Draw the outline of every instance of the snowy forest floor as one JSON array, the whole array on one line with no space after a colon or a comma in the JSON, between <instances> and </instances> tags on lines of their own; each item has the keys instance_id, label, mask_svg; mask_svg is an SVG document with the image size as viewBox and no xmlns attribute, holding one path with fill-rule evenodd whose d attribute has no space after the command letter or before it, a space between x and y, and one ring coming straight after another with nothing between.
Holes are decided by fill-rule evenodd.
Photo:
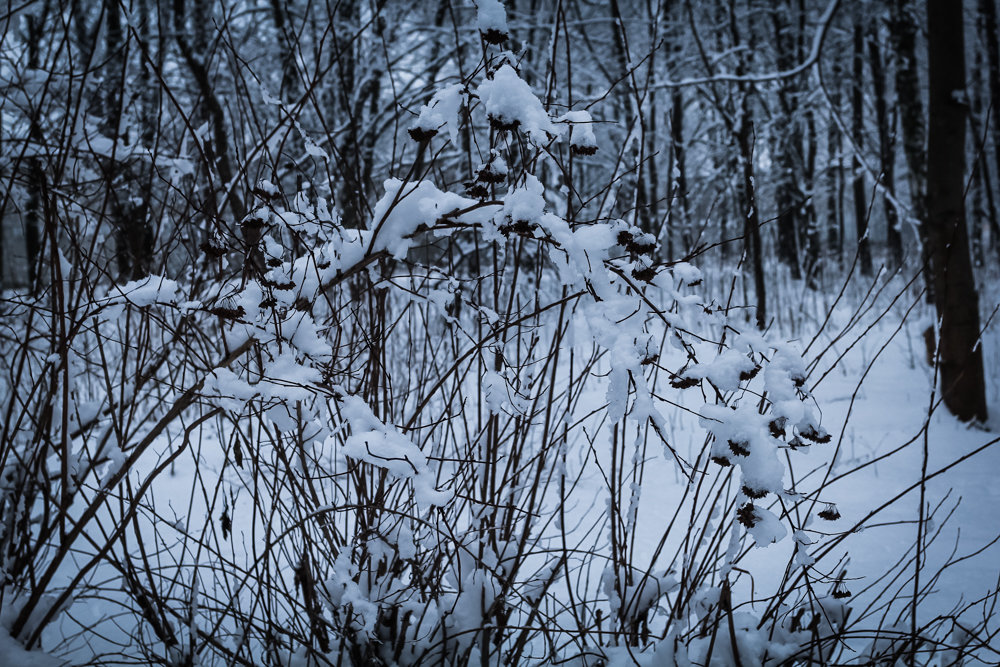
<instances>
[{"instance_id":1,"label":"snowy forest floor","mask_svg":"<svg viewBox=\"0 0 1000 667\"><path fill-rule=\"evenodd\" d=\"M931 517L924 528L934 539L922 554L920 623L928 623L963 610L961 618L979 615L979 623L992 614L1000 579L1000 524L999 445L990 445L1000 430L1000 323L990 321L983 336L991 414L990 423L972 428L957 421L940 405L930 406L935 393L933 368L927 364L923 336L930 312L919 296L894 279L865 297L866 287L852 284L841 304L832 306L833 293L802 291L785 318L781 335L807 349L806 362L815 362L808 383L833 441L788 459L796 482L814 489L823 475L830 476L820 501L835 503L841 515L837 521L811 529L848 534L822 561L832 578L845 571L844 587L852 592L850 607L874 609L888 627L908 628L921 497L921 470L926 469L924 502ZM648 453L632 552L633 562L648 562L657 549L664 522L681 502L685 481L675 462L657 449ZM74 646L88 653L131 641L135 628L116 626L110 614L117 603L91 599L72 605L65 619L47 629L44 645ZM607 433L599 433L591 446L573 448L570 466L584 470L566 513L566 524L599 536L607 491ZM194 494L195 472L222 468L221 448L207 439L193 456L179 459L172 475L159 477L151 496L171 501L159 510L165 515L211 518L212 514ZM793 555L794 541L787 539L766 548L750 550L738 567L751 576L741 578L733 599L754 600L775 591ZM703 446L705 433L695 412L703 402L697 395L689 394L690 404L669 409L672 445L682 457L693 460ZM578 407L582 415L603 404L607 386L595 381ZM245 495L228 510L235 517L248 512ZM998 291L992 284L981 300L986 305L997 303ZM63 643L82 626L101 629ZM236 540L232 543L234 562L245 558ZM833 312L821 334L816 332L831 306ZM93 579L114 578L116 573L97 571ZM868 648L860 642L850 648L861 656ZM599 587L600 572L593 572L593 588Z\"/></svg>"}]
</instances>

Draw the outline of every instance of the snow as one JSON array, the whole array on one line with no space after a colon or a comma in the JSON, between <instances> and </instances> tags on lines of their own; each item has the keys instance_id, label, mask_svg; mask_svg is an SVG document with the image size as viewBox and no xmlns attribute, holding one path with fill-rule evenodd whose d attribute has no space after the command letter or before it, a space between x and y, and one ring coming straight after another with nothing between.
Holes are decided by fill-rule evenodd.
<instances>
[{"instance_id":1,"label":"snow","mask_svg":"<svg viewBox=\"0 0 1000 667\"><path fill-rule=\"evenodd\" d=\"M710 362L694 364L682 374L684 378L701 379L707 379L721 391L734 391L739 388L741 381L746 380L758 367L755 362L744 353L735 349L727 349Z\"/></svg>"},{"instance_id":2,"label":"snow","mask_svg":"<svg viewBox=\"0 0 1000 667\"><path fill-rule=\"evenodd\" d=\"M489 78L485 79L476 90L476 94L480 99L490 120L503 129L517 129L526 134L536 144L541 145L562 134L560 127L554 123L545 110L540 100L535 96L530 87L509 64L504 64Z\"/></svg>"},{"instance_id":3,"label":"snow","mask_svg":"<svg viewBox=\"0 0 1000 667\"><path fill-rule=\"evenodd\" d=\"M754 540L756 547L766 547L783 539L787 535L787 530L776 515L768 510L751 504L752 520L746 527L748 532Z\"/></svg>"},{"instance_id":4,"label":"snow","mask_svg":"<svg viewBox=\"0 0 1000 667\"><path fill-rule=\"evenodd\" d=\"M4 603L0 610L0 665L15 667L63 667L67 662L56 658L39 649L29 651L16 639L10 634L11 628L17 617L27 596L14 590L11 586L5 584L0 591L0 599ZM29 619L22 632L22 636L30 634L44 614L48 612L56 600L51 596L44 596L42 602Z\"/></svg>"},{"instance_id":5,"label":"snow","mask_svg":"<svg viewBox=\"0 0 1000 667\"><path fill-rule=\"evenodd\" d=\"M508 36L508 28L505 8L499 0L476 0L477 14L477 24L480 32L492 43L498 43Z\"/></svg>"},{"instance_id":6,"label":"snow","mask_svg":"<svg viewBox=\"0 0 1000 667\"><path fill-rule=\"evenodd\" d=\"M586 155L592 154L598 147L597 139L593 130L593 118L587 110L577 110L568 112L555 121L571 124L571 132L570 145L580 153Z\"/></svg>"},{"instance_id":7,"label":"snow","mask_svg":"<svg viewBox=\"0 0 1000 667\"><path fill-rule=\"evenodd\" d=\"M477 201L453 193L441 191L430 181L406 183L399 179L388 179L384 184L385 193L376 203L373 213L374 226L368 251L373 253L385 250L396 259L403 259L414 242L412 236L422 227L432 227L442 216L469 208L476 208ZM487 206L454 218L457 222L476 223L488 218L491 212Z\"/></svg>"},{"instance_id":8,"label":"snow","mask_svg":"<svg viewBox=\"0 0 1000 667\"><path fill-rule=\"evenodd\" d=\"M457 145L460 131L459 116L461 107L465 104L465 87L460 84L452 84L437 91L429 102L421 107L418 118L414 122L411 127L426 135L433 135L443 127L447 131L452 143Z\"/></svg>"},{"instance_id":9,"label":"snow","mask_svg":"<svg viewBox=\"0 0 1000 667\"><path fill-rule=\"evenodd\" d=\"M107 292L105 303L109 305L119 303L127 303L138 307L150 306L156 303L168 303L178 300L179 286L176 281L162 276L151 275L141 279L114 286Z\"/></svg>"},{"instance_id":10,"label":"snow","mask_svg":"<svg viewBox=\"0 0 1000 667\"><path fill-rule=\"evenodd\" d=\"M392 426L385 424L375 416L370 407L360 398L346 395L341 402L341 413L344 419L343 426L350 427L350 435L345 439L342 452L346 456L386 469L395 476L412 480L415 498L422 506L441 505L451 499L448 493L436 489L433 474L428 467L426 457L416 445Z\"/></svg>"},{"instance_id":11,"label":"snow","mask_svg":"<svg viewBox=\"0 0 1000 667\"><path fill-rule=\"evenodd\" d=\"M0 629L0 664L12 667L63 667L68 663L64 661L51 656L39 650L27 651L4 629Z\"/></svg>"}]
</instances>

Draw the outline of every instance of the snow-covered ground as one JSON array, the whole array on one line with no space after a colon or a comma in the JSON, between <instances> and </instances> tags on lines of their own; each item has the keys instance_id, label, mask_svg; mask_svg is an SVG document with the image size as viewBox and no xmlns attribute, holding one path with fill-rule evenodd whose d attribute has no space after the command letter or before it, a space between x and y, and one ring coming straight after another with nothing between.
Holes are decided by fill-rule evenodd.
<instances>
[{"instance_id":1,"label":"snow-covered ground","mask_svg":"<svg viewBox=\"0 0 1000 667\"><path fill-rule=\"evenodd\" d=\"M812 574L817 596L847 590L854 594L845 602L855 615L870 615L866 626L908 630L921 497L928 517L923 531L934 538L921 552L919 626L956 614L955 622L970 628L991 618L1000 576L1000 511L1000 487L994 482L1000 467L1000 445L993 445L1000 409L995 390L1000 379L996 332L989 328L983 337L994 420L984 428L962 425L937 404L931 409L934 377L924 357L922 305L905 296L883 314L893 293L889 290L854 319L853 308L838 306L822 334L810 343L816 326L799 323L795 341L811 371L807 384L831 441L787 453L795 491L807 497L794 517L816 500L812 513L834 502L841 517L830 523L813 519L801 528L803 545L813 541L812 556L819 557ZM629 549L631 564L643 571L658 553L650 573L662 579L666 590L680 565L671 555L685 552L682 543L702 517L686 526L690 486L673 456L658 446L647 447ZM565 507L554 484L541 506L555 516L563 509L570 536L580 536L581 546L601 550L608 548L607 513L610 429L605 422L593 435L593 444L578 436L568 448L567 474L578 479ZM218 520L220 498L203 497L195 478L223 471L223 445L210 437L175 462L170 475L160 477L150 493L162 515L177 517L176 543L164 549L184 549L184 534L193 535L195 522ZM45 646L61 645L63 656L73 659L126 645L135 638L127 615L119 626L113 570L101 567L93 575L111 599L81 597L43 637ZM775 544L759 548L748 546L735 564L733 600L738 609L761 615L787 572L796 575L795 541L790 534ZM706 400L702 394L664 391L673 401L657 405L668 422L667 437L678 456L694 462L705 443L705 429L697 414ZM6 651L7 664L53 664L41 653L26 654L5 636L0 651ZM607 402L607 382L597 379L577 407L581 417ZM254 546L246 542L247 526L235 527L244 544L232 543L234 563L246 563ZM873 637L862 635L848 640L844 658L862 657ZM590 591L608 598L600 570L586 572ZM233 518L251 514L246 494L227 505ZM716 510L710 524L728 531L733 515ZM549 520L540 544L559 535L558 525ZM981 646L975 654L988 665L997 655ZM633 656L608 648L607 654L628 665ZM226 474L233 489L242 484L232 468ZM666 525L677 516L681 524L664 537ZM656 600L665 607L672 602L668 591ZM650 650L636 658L658 664ZM100 632L77 634L81 626L100 628ZM952 627L949 619L936 628L937 634ZM64 567L67 579L73 575L73 562ZM784 488L793 489L792 478L786 474ZM929 480L921 489L922 468ZM843 573L843 583L830 583ZM822 485L819 497L809 494Z\"/></svg>"}]
</instances>

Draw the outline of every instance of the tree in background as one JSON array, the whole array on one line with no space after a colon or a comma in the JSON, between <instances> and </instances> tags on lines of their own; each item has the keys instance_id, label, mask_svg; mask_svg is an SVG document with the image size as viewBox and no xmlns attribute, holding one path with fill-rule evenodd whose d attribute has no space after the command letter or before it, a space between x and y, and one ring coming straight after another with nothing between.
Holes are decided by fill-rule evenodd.
<instances>
[{"instance_id":1,"label":"tree in background","mask_svg":"<svg viewBox=\"0 0 1000 667\"><path fill-rule=\"evenodd\" d=\"M937 353L940 359L941 390L944 402L950 411L961 419L985 421L987 415L978 296L970 255L968 228L965 217L965 128L968 109L968 98L965 88L965 59L962 2L953 0L927 0L929 96L927 164L927 241L940 336Z\"/></svg>"}]
</instances>

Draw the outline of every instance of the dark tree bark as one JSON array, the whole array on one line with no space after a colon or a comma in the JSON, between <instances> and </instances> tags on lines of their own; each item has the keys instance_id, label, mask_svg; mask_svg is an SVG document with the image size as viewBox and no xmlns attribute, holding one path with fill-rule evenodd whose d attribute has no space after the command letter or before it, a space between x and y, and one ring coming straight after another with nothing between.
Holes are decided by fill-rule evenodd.
<instances>
[{"instance_id":1,"label":"dark tree bark","mask_svg":"<svg viewBox=\"0 0 1000 667\"><path fill-rule=\"evenodd\" d=\"M895 194L894 164L895 160L894 142L889 125L885 70L879 44L878 25L874 24L868 35L869 60L875 97L876 124L878 136L880 169L882 185L886 192L883 198L889 256L889 265L892 269L901 266L903 258L902 240L896 208L891 199Z\"/></svg>"},{"instance_id":2,"label":"dark tree bark","mask_svg":"<svg viewBox=\"0 0 1000 667\"><path fill-rule=\"evenodd\" d=\"M297 90L298 75L295 60L295 49L294 45L295 39L292 33L288 15L294 8L294 0L271 0L272 16L278 38L278 47L282 76L281 80L280 99L289 101Z\"/></svg>"},{"instance_id":3,"label":"dark tree bark","mask_svg":"<svg viewBox=\"0 0 1000 667\"><path fill-rule=\"evenodd\" d=\"M1000 113L1000 35L998 29L997 14L995 0L979 0L978 9L982 38L986 49L989 94L991 114L990 123L993 144L996 173L1000 179L1000 123L997 118Z\"/></svg>"},{"instance_id":4,"label":"dark tree bark","mask_svg":"<svg viewBox=\"0 0 1000 667\"><path fill-rule=\"evenodd\" d=\"M33 292L36 288L41 250L41 240L40 231L42 204L42 194L45 189L45 172L39 155L32 155L26 159L27 175L27 196L24 219L25 231L25 245L28 269L28 285ZM40 53L42 32L47 16L47 5L44 5L40 15L30 15L26 16L25 42L28 54L28 70L37 70L40 64ZM31 113L29 135L31 140L41 147L44 141L40 120L42 113L42 108L32 108Z\"/></svg>"},{"instance_id":5,"label":"dark tree bark","mask_svg":"<svg viewBox=\"0 0 1000 667\"><path fill-rule=\"evenodd\" d=\"M839 58L834 55L831 72L831 103L833 110L827 124L827 159L826 182L827 191L826 206L827 222L826 220L828 246L837 266L841 267L843 259L843 196L844 190L842 137L838 124L833 116L841 111L841 88L840 84L842 69Z\"/></svg>"},{"instance_id":6,"label":"dark tree bark","mask_svg":"<svg viewBox=\"0 0 1000 667\"><path fill-rule=\"evenodd\" d=\"M922 251L922 262L926 265L927 257L925 197L926 187L925 122L919 82L916 51L917 24L912 14L913 8L909 0L892 0L890 7L890 37L896 61L895 74L895 85L903 148L907 166L907 178L913 217L917 222ZM932 299L933 288L932 281L927 280L928 300Z\"/></svg>"},{"instance_id":7,"label":"dark tree bark","mask_svg":"<svg viewBox=\"0 0 1000 667\"><path fill-rule=\"evenodd\" d=\"M234 173L230 154L229 137L225 114L210 72L209 47L207 32L211 19L211 3L195 2L191 5L191 37L189 41L187 25L188 12L186 0L173 0L175 39L179 51L193 79L200 97L196 112L196 123L209 122L212 130L211 139L206 137L202 143L205 175L210 187L202 202L204 217L214 225L218 225L219 210L215 199L219 190L226 189L226 202L235 222L240 223L246 218L247 208L234 183ZM253 225L247 225L242 227L245 254L244 267L247 274L260 270L263 266L263 259L258 247L261 234L260 229Z\"/></svg>"},{"instance_id":8,"label":"dark tree bark","mask_svg":"<svg viewBox=\"0 0 1000 667\"><path fill-rule=\"evenodd\" d=\"M973 256L976 266L984 266L986 251L983 242L984 231L989 228L992 250L1000 252L1000 225L995 204L989 165L987 139L984 135L979 121L983 116L982 94L983 82L981 73L984 68L981 50L975 49L974 54L974 62L970 85L970 111L971 149L974 156L972 188L974 205L972 232L972 242ZM989 123L995 122L995 118L989 118Z\"/></svg>"},{"instance_id":9,"label":"dark tree bark","mask_svg":"<svg viewBox=\"0 0 1000 667\"><path fill-rule=\"evenodd\" d=\"M801 152L803 160L801 171L801 186L799 190L803 198L801 212L801 220L804 224L806 246L804 267L808 286L812 289L818 289L821 266L819 261L822 249L822 234L816 211L814 192L816 180L816 168L818 148L818 139L814 112L811 106L803 102L804 135ZM804 62L807 57L806 25L807 11L805 0L798 0L797 53L797 62ZM800 78L799 94L803 96L805 80Z\"/></svg>"},{"instance_id":10,"label":"dark tree bark","mask_svg":"<svg viewBox=\"0 0 1000 667\"><path fill-rule=\"evenodd\" d=\"M867 197L862 166L856 150L852 159L854 213L861 275L871 276L873 272L868 234ZM863 126L863 96L864 38L860 14L855 19L853 29L851 114L852 122L851 130L858 148L864 145Z\"/></svg>"},{"instance_id":11,"label":"dark tree bark","mask_svg":"<svg viewBox=\"0 0 1000 667\"><path fill-rule=\"evenodd\" d=\"M742 217L744 222L744 248L752 270L755 291L756 311L756 326L762 330L767 326L766 287L764 276L762 238L760 227L760 221L754 174L754 138L750 104L750 91L747 84L741 83L737 85L738 105L736 135L739 152L740 173L742 177L741 188ZM743 75L746 69L745 55L740 48L742 41L734 10L734 2L729 2L729 25L734 50L737 54L736 74Z\"/></svg>"},{"instance_id":12,"label":"dark tree bark","mask_svg":"<svg viewBox=\"0 0 1000 667\"><path fill-rule=\"evenodd\" d=\"M377 109L382 73L369 62L370 56L361 49L362 36L361 3L340 2L331 10L334 29L334 57L337 76L335 98L337 124L346 127L338 142L340 171L337 175L341 181L335 189L343 223L347 228L363 228L370 213L368 201L372 189L371 176L374 142L374 123L366 115L373 115ZM373 28L381 26L380 19L373 21ZM371 128L367 133L361 132L361 128Z\"/></svg>"},{"instance_id":13,"label":"dark tree bark","mask_svg":"<svg viewBox=\"0 0 1000 667\"><path fill-rule=\"evenodd\" d=\"M671 234L679 231L682 251L687 252L691 250L690 216L688 200L686 166L686 151L684 141L684 102L681 88L675 88L671 94L670 124L671 160L672 168L669 176L671 184L671 196L669 204L669 221L668 226Z\"/></svg>"},{"instance_id":14,"label":"dark tree bark","mask_svg":"<svg viewBox=\"0 0 1000 667\"><path fill-rule=\"evenodd\" d=\"M967 111L964 92L965 71L962 2L954 0L927 0L929 90L927 230L931 272L935 289L935 303L940 323L939 359L943 400L948 409L962 420L985 420L987 416L984 373L981 348L978 344L980 333L977 292L971 264L964 206L965 168L965 128Z\"/></svg>"},{"instance_id":15,"label":"dark tree bark","mask_svg":"<svg viewBox=\"0 0 1000 667\"><path fill-rule=\"evenodd\" d=\"M784 78L779 83L777 94L779 112L778 121L775 125L778 135L776 139L776 158L777 174L775 186L778 244L778 258L789 267L794 279L801 279L800 250L800 216L804 198L799 186L801 158L801 130L796 116L798 111L798 78ZM771 11L778 70L786 70L792 68L796 59L791 26L784 19L791 14L792 8L787 0Z\"/></svg>"},{"instance_id":16,"label":"dark tree bark","mask_svg":"<svg viewBox=\"0 0 1000 667\"><path fill-rule=\"evenodd\" d=\"M142 167L113 155L103 160L104 165L108 214L115 235L117 263L121 280L135 280L149 275L152 261L153 237L146 216L146 206L150 196L136 189L145 180ZM103 120L102 133L114 141L132 142L136 139L123 134L122 119L124 104L123 92L126 84L128 72L126 44L119 5L115 0L104 0L104 28L107 62L102 91ZM147 68L143 67L140 76L140 85L144 96L150 83ZM141 121L144 126L152 123L152 118L144 113ZM140 132L142 138L153 133L144 127Z\"/></svg>"}]
</instances>

